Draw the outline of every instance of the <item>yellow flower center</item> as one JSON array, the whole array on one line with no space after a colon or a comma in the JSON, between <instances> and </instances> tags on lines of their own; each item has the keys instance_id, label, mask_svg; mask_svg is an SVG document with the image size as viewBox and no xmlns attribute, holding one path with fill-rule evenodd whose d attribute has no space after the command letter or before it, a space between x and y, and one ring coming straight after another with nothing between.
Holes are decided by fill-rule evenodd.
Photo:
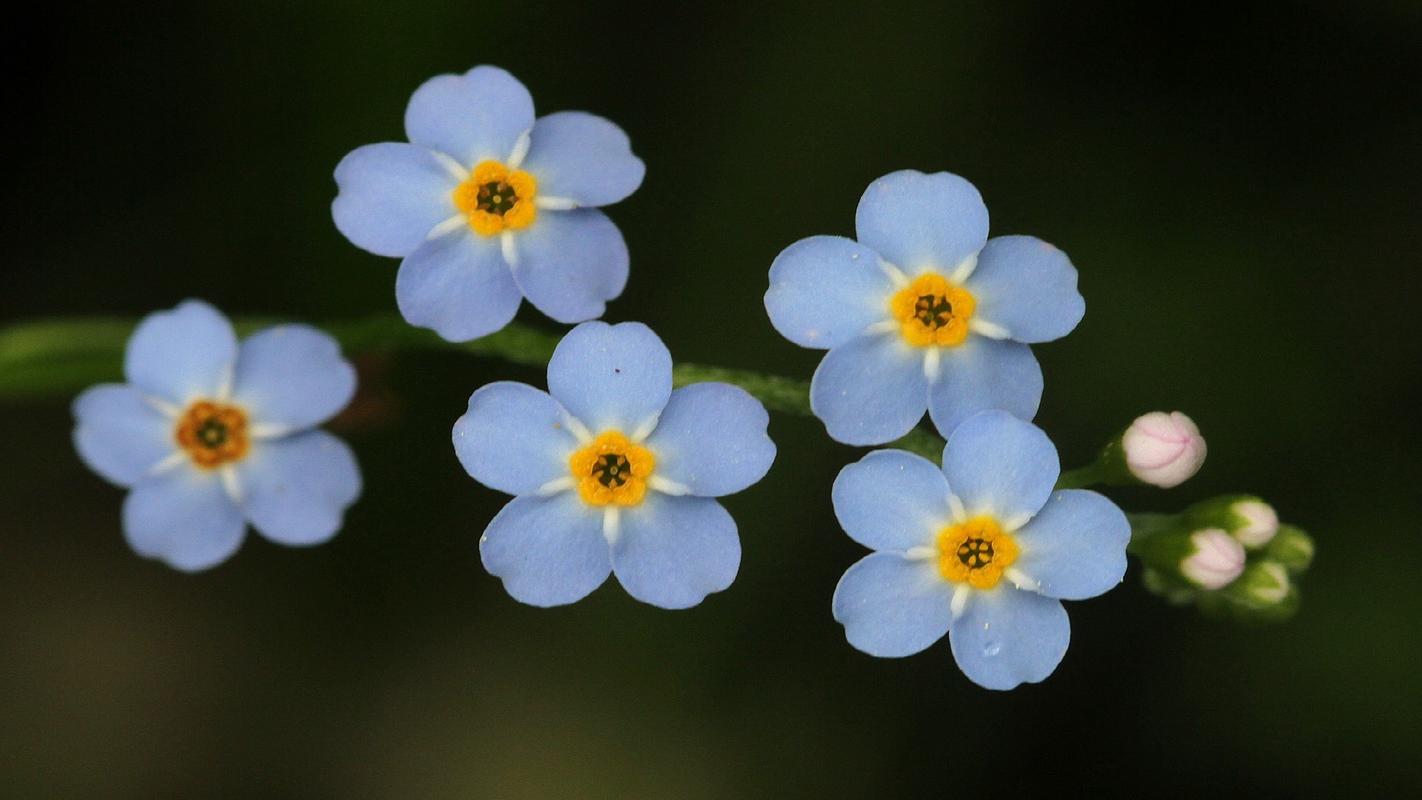
<instances>
[{"instance_id":1,"label":"yellow flower center","mask_svg":"<svg viewBox=\"0 0 1422 800\"><path fill-rule=\"evenodd\" d=\"M483 161L476 165L468 178L452 192L453 205L466 215L471 228L482 236L492 236L506 229L516 230L529 226L536 217L535 197L537 186L536 179L529 173L519 170L511 170L503 164L495 161Z\"/></svg>"},{"instance_id":2,"label":"yellow flower center","mask_svg":"<svg viewBox=\"0 0 1422 800\"><path fill-rule=\"evenodd\" d=\"M573 453L569 460L569 466L581 497L588 504L598 506L615 505L630 506L639 504L645 496L647 484L655 465L655 459L651 451L633 443L619 431L606 431L595 438L592 442Z\"/></svg>"},{"instance_id":3,"label":"yellow flower center","mask_svg":"<svg viewBox=\"0 0 1422 800\"><path fill-rule=\"evenodd\" d=\"M176 442L198 467L208 469L239 460L246 455L250 447L247 415L238 407L202 400L188 407L179 418L175 432Z\"/></svg>"},{"instance_id":4,"label":"yellow flower center","mask_svg":"<svg viewBox=\"0 0 1422 800\"><path fill-rule=\"evenodd\" d=\"M908 285L891 296L889 306L891 315L900 322L900 332L906 342L916 347L937 346L957 346L965 341L969 332L969 323L977 304L972 294L938 274L930 272L919 276Z\"/></svg>"},{"instance_id":5,"label":"yellow flower center","mask_svg":"<svg viewBox=\"0 0 1422 800\"><path fill-rule=\"evenodd\" d=\"M997 584L1006 568L1016 561L1020 551L1012 537L1001 529L996 520L988 516L980 516L945 528L937 534L938 565L940 572L946 580L956 583L966 582L974 588L989 589Z\"/></svg>"}]
</instances>

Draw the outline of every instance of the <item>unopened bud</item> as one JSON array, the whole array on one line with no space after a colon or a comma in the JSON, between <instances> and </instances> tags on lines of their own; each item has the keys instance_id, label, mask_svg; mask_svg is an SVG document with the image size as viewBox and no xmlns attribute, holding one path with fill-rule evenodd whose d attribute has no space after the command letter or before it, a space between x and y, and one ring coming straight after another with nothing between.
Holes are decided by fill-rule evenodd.
<instances>
[{"instance_id":1,"label":"unopened bud","mask_svg":"<svg viewBox=\"0 0 1422 800\"><path fill-rule=\"evenodd\" d=\"M1273 606L1282 602L1289 596L1290 580L1287 572L1281 563L1266 560L1250 565L1243 573L1232 589L1244 602L1257 606Z\"/></svg>"},{"instance_id":2,"label":"unopened bud","mask_svg":"<svg viewBox=\"0 0 1422 800\"><path fill-rule=\"evenodd\" d=\"M1206 458L1206 444L1195 423L1186 415L1178 411L1169 413L1156 411L1137 417L1123 435L1121 444L1126 466L1132 476L1144 483L1164 488L1177 486L1197 473Z\"/></svg>"},{"instance_id":3,"label":"unopened bud","mask_svg":"<svg viewBox=\"0 0 1422 800\"><path fill-rule=\"evenodd\" d=\"M1242 523L1232 531L1236 539L1247 548L1257 549L1269 543L1279 531L1279 519L1273 507L1259 500L1241 500L1231 506L1230 511Z\"/></svg>"},{"instance_id":4,"label":"unopened bud","mask_svg":"<svg viewBox=\"0 0 1422 800\"><path fill-rule=\"evenodd\" d=\"M1180 572L1190 582L1204 589L1217 590L1233 582L1243 571L1246 558L1242 545L1227 532L1216 527L1193 532L1188 540L1194 551L1180 562Z\"/></svg>"},{"instance_id":5,"label":"unopened bud","mask_svg":"<svg viewBox=\"0 0 1422 800\"><path fill-rule=\"evenodd\" d=\"M1289 525L1281 525L1277 534L1269 544L1266 554L1268 558L1280 564L1290 572L1298 574L1308 568L1314 556L1314 545L1312 540L1302 529Z\"/></svg>"}]
</instances>

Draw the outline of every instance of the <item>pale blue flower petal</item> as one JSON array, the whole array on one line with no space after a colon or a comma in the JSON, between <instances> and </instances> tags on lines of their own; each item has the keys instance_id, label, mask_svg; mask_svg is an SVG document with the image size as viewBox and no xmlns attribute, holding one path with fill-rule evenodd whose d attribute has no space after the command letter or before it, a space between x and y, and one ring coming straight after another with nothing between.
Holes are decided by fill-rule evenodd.
<instances>
[{"instance_id":1,"label":"pale blue flower petal","mask_svg":"<svg viewBox=\"0 0 1422 800\"><path fill-rule=\"evenodd\" d=\"M928 398L928 382L924 374L922 350L907 346L897 334L857 336L829 351L813 375L810 394L813 413L824 422L830 436L839 442L855 445L881 444L903 436L916 425L923 416Z\"/></svg>"},{"instance_id":2,"label":"pale blue flower petal","mask_svg":"<svg viewBox=\"0 0 1422 800\"><path fill-rule=\"evenodd\" d=\"M844 626L847 639L852 646L868 654L880 657L903 657L922 651L939 640L950 627L952 584L943 579L931 559L908 559L897 553L877 552L864 557L845 572L835 589L832 604L834 618Z\"/></svg>"},{"instance_id":3,"label":"pale blue flower petal","mask_svg":"<svg viewBox=\"0 0 1422 800\"><path fill-rule=\"evenodd\" d=\"M331 205L335 226L356 246L378 255L403 257L414 251L437 224L458 213L451 196L459 182L432 152L420 146L402 143L380 143L360 147L345 156L334 171L339 193Z\"/></svg>"},{"instance_id":4,"label":"pale blue flower petal","mask_svg":"<svg viewBox=\"0 0 1422 800\"><path fill-rule=\"evenodd\" d=\"M144 401L141 394L130 386L119 384L100 384L87 389L72 404L76 422L73 437L77 451L86 465L110 482L125 487L135 484L153 468L176 450L173 421Z\"/></svg>"},{"instance_id":5,"label":"pale blue flower petal","mask_svg":"<svg viewBox=\"0 0 1422 800\"><path fill-rule=\"evenodd\" d=\"M1004 328L1012 340L1030 343L1045 342L1060 338L1071 332L1081 320L1085 311L1085 303L1077 288L1077 271L1063 251L1032 236L1004 236L989 240L979 255L976 269L963 286L973 294L977 302L975 318Z\"/></svg>"},{"instance_id":6,"label":"pale blue flower petal","mask_svg":"<svg viewBox=\"0 0 1422 800\"><path fill-rule=\"evenodd\" d=\"M217 471L202 471L183 465L138 482L125 500L122 512L122 521L125 537L133 550L142 556L160 560L177 569L190 572L209 568L229 558L241 544L245 528L243 515L224 490Z\"/></svg>"},{"instance_id":7,"label":"pale blue flower petal","mask_svg":"<svg viewBox=\"0 0 1422 800\"><path fill-rule=\"evenodd\" d=\"M652 423L668 402L672 386L672 363L669 351L653 331L641 323L629 322L612 325L602 322L588 322L575 327L558 344L548 364L549 393L595 434L612 428L629 435L645 424Z\"/></svg>"},{"instance_id":8,"label":"pale blue flower petal","mask_svg":"<svg viewBox=\"0 0 1422 800\"><path fill-rule=\"evenodd\" d=\"M938 466L919 456L901 450L876 450L841 470L833 485L832 495L835 514L841 526L852 539L872 549L902 552L914 547L933 544L936 533L952 521L948 482Z\"/></svg>"},{"instance_id":9,"label":"pale blue flower petal","mask_svg":"<svg viewBox=\"0 0 1422 800\"><path fill-rule=\"evenodd\" d=\"M464 229L425 242L401 263L396 282L397 305L409 324L433 329L446 340L460 342L475 339L501 329L513 319L521 300L520 292L501 254L498 237L483 237Z\"/></svg>"},{"instance_id":10,"label":"pale blue flower petal","mask_svg":"<svg viewBox=\"0 0 1422 800\"><path fill-rule=\"evenodd\" d=\"M1054 493L1039 513L1024 527L1013 534L1022 552L1013 567L1038 583L1032 588L1046 596L1071 600L1090 598L1106 592L1121 582L1127 569L1126 547L1130 538L1130 525L1124 513L1112 502L1096 492L1084 490L1062 490Z\"/></svg>"},{"instance_id":11,"label":"pale blue flower petal","mask_svg":"<svg viewBox=\"0 0 1422 800\"><path fill-rule=\"evenodd\" d=\"M767 434L769 417L763 405L740 387L724 383L706 382L693 384L673 391L655 430L645 443L655 454L657 475L685 486L692 495L715 497L738 492L758 482L769 471L777 449Z\"/></svg>"},{"instance_id":12,"label":"pale blue flower petal","mask_svg":"<svg viewBox=\"0 0 1422 800\"><path fill-rule=\"evenodd\" d=\"M734 520L717 501L709 498L684 496L674 497L650 490L641 504L621 509L619 532L612 545L613 571L624 588L634 598L663 608L680 609L698 605L708 594L727 589L735 579L739 567L741 548Z\"/></svg>"},{"instance_id":13,"label":"pale blue flower petal","mask_svg":"<svg viewBox=\"0 0 1422 800\"><path fill-rule=\"evenodd\" d=\"M361 492L361 477L354 454L342 440L322 430L312 430L290 437L254 442L250 454L236 466L243 497L242 509L257 531L266 538L280 544L301 546L324 543L339 531L346 508L352 504Z\"/></svg>"},{"instance_id":14,"label":"pale blue flower petal","mask_svg":"<svg viewBox=\"0 0 1422 800\"><path fill-rule=\"evenodd\" d=\"M154 312L142 321L128 341L125 360L125 373L129 382L142 392L177 405L185 405L196 398L215 397L228 379L237 351L237 340L228 319L209 304L189 299L170 311Z\"/></svg>"},{"instance_id":15,"label":"pale blue flower petal","mask_svg":"<svg viewBox=\"0 0 1422 800\"><path fill-rule=\"evenodd\" d=\"M1035 417L1043 391L1043 378L1040 366L1028 346L1018 342L994 340L971 334L961 346L941 349L940 376L928 392L929 411L937 431L946 437L965 419L983 410L1003 409L1023 419Z\"/></svg>"},{"instance_id":16,"label":"pale blue flower petal","mask_svg":"<svg viewBox=\"0 0 1422 800\"><path fill-rule=\"evenodd\" d=\"M611 570L608 546L602 532L603 510L585 505L573 491L549 496L528 495L514 498L491 521L480 541L480 555L486 571L502 580L505 589L514 599L527 604L544 607L573 603L589 594L604 582Z\"/></svg>"},{"instance_id":17,"label":"pale blue flower petal","mask_svg":"<svg viewBox=\"0 0 1422 800\"><path fill-rule=\"evenodd\" d=\"M856 212L857 240L876 251L891 263L913 275L927 268L948 274L961 262L978 252L986 241L988 230L988 212L977 189L965 179L947 172L926 174L910 169L887 174L871 183L862 196Z\"/></svg>"},{"instance_id":18,"label":"pale blue flower petal","mask_svg":"<svg viewBox=\"0 0 1422 800\"><path fill-rule=\"evenodd\" d=\"M513 275L524 296L544 314L559 322L574 323L596 318L604 313L607 301L620 295L629 276L629 253L620 231L606 215L594 208L569 211L540 210L534 224L515 235L517 259Z\"/></svg>"},{"instance_id":19,"label":"pale blue flower petal","mask_svg":"<svg viewBox=\"0 0 1422 800\"><path fill-rule=\"evenodd\" d=\"M467 412L458 419L453 430L454 449L461 463L470 475L484 485L504 493L517 495L534 493L550 481L569 476L569 459L579 443L565 426L565 412L551 396L526 384L504 381L483 386L470 396Z\"/></svg>"},{"instance_id":20,"label":"pale blue flower petal","mask_svg":"<svg viewBox=\"0 0 1422 800\"><path fill-rule=\"evenodd\" d=\"M947 440L943 458L943 470L953 493L960 499L969 514L988 513L1004 521L1036 514L1046 502L1061 472L1056 448L1041 429L1004 411L988 411L970 417L954 430Z\"/></svg>"},{"instance_id":21,"label":"pale blue flower petal","mask_svg":"<svg viewBox=\"0 0 1422 800\"><path fill-rule=\"evenodd\" d=\"M1064 656L1070 639L1070 626L1066 611L1058 600L999 584L998 588L986 591L973 591L961 616L953 621L950 631L950 642L955 659L966 676L975 683L988 689L1009 690L1022 683L1037 683L1051 674Z\"/></svg>"},{"instance_id":22,"label":"pale blue flower petal","mask_svg":"<svg viewBox=\"0 0 1422 800\"><path fill-rule=\"evenodd\" d=\"M890 318L887 305L894 286L880 264L879 255L869 248L850 239L834 236L813 236L794 243L781 252L772 264L769 274L770 286L763 300L774 328L789 340L804 347L826 349L838 346L864 331L867 326Z\"/></svg>"},{"instance_id":23,"label":"pale blue flower petal","mask_svg":"<svg viewBox=\"0 0 1422 800\"><path fill-rule=\"evenodd\" d=\"M308 325L286 324L265 329L250 336L239 347L233 386L233 401L246 409L252 421L263 426L277 426L288 433L321 424L348 405L356 387L356 371L342 356L339 344L332 336Z\"/></svg>"},{"instance_id":24,"label":"pale blue flower petal","mask_svg":"<svg viewBox=\"0 0 1422 800\"><path fill-rule=\"evenodd\" d=\"M444 74L430 79L420 86L411 97L405 115L405 127L408 139L415 144L447 154L469 168L484 160L508 161L519 136L534 126L534 102L525 87L505 70L490 66L479 66L462 75Z\"/></svg>"},{"instance_id":25,"label":"pale blue flower petal","mask_svg":"<svg viewBox=\"0 0 1422 800\"><path fill-rule=\"evenodd\" d=\"M629 138L617 125L604 118L583 112L567 111L547 115L536 120L532 131L530 148L521 168L534 176L538 183L538 195L569 199L581 206L600 206L618 202L633 193L642 182L646 167L631 151Z\"/></svg>"}]
</instances>

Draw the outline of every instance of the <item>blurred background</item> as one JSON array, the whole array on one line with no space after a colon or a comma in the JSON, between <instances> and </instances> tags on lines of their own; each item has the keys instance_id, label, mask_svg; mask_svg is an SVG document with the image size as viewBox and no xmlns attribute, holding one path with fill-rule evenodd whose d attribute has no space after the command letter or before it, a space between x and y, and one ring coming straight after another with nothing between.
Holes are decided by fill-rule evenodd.
<instances>
[{"instance_id":1,"label":"blurred background","mask_svg":"<svg viewBox=\"0 0 1422 800\"><path fill-rule=\"evenodd\" d=\"M362 358L362 396L334 427L357 448L368 487L332 544L288 550L253 537L229 563L186 576L131 554L119 533L121 493L84 468L71 448L68 398L0 404L0 796L10 797L674 798L1073 794L1247 790L1256 796L1336 796L1366 788L1404 793L1422 781L1422 537L1419 532L1417 299L1422 141L1422 14L1413 2L1236 3L1226 12L1112 3L708 4L253 2L49 5L13 26L0 252L2 321L71 314L139 315L195 295L234 313L324 321L393 310L395 263L354 249L330 224L333 165L358 144L401 139L404 102L424 78L491 62L527 83L541 112L583 108L623 125L649 170L641 191L610 210L632 249L632 282L607 317L649 322L678 358L808 377L819 357L778 337L760 306L769 263L784 245L812 233L852 234L853 207L868 181L893 169L952 170L976 182L998 233L1033 233L1064 248L1079 268L1089 314L1071 338L1036 348L1048 381L1039 421L1073 466L1139 412L1185 409L1208 436L1211 460L1181 489L1114 492L1132 510L1173 510L1220 491L1256 491L1317 539L1300 615L1280 627L1243 627L1167 606L1140 588L1137 566L1117 592L1070 607L1074 641L1051 679L1004 695L976 688L956 670L946 641L908 660L876 660L849 648L828 610L836 579L863 552L837 528L828 499L833 475L862 452L832 443L815 420L774 416L780 459L767 480L726 502L739 522L745 555L737 584L691 611L666 612L633 602L612 582L576 606L544 611L515 604L478 563L477 536L506 498L473 483L457 465L447 435L473 388L498 378L543 383L540 372L454 353ZM526 306L520 319L557 329Z\"/></svg>"}]
</instances>

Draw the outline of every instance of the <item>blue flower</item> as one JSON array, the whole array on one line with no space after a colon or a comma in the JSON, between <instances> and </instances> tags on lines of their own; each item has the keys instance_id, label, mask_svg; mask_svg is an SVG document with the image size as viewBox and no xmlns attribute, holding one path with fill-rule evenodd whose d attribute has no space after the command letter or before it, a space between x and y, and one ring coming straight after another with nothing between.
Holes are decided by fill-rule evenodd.
<instances>
[{"instance_id":1,"label":"blue flower","mask_svg":"<svg viewBox=\"0 0 1422 800\"><path fill-rule=\"evenodd\" d=\"M774 458L775 446L765 433L769 418L762 404L739 387L721 383L700 383L672 390L672 358L661 340L643 324L590 322L577 326L559 343L548 365L548 393L518 382L497 382L476 390L453 430L453 444L464 469L481 484L515 496L490 523L479 542L483 564L516 600L541 607L573 603L599 587L611 571L634 599L666 608L687 608L728 587L737 575L741 551L735 521L714 498L743 490L763 478Z\"/></svg>"},{"instance_id":2,"label":"blue flower","mask_svg":"<svg viewBox=\"0 0 1422 800\"><path fill-rule=\"evenodd\" d=\"M315 428L347 405L355 388L355 373L330 335L304 325L278 325L253 334L239 344L228 320L210 305L189 299L172 310L151 314L138 326L127 343L124 384L100 384L85 391L74 401L74 443L84 463L107 480L130 491L123 505L122 524L127 541L135 552L185 571L207 569L227 559L239 548L248 522L268 540L287 545L313 545L329 540L340 528L344 511L360 494L361 480L355 457L340 439Z\"/></svg>"},{"instance_id":3,"label":"blue flower","mask_svg":"<svg viewBox=\"0 0 1422 800\"><path fill-rule=\"evenodd\" d=\"M804 347L829 350L813 376L811 406L834 440L864 446L892 441L914 428L927 408L938 430L945 436L975 412L997 408L1029 420L1036 414L1043 386L1042 373L1028 345L1067 335L1084 315L1084 302L1077 290L1077 272L1063 252L1031 236L1005 236L988 240L988 213L977 190L965 179L949 173L926 174L905 170L880 177L867 188L856 211L857 241L835 236L815 236L798 241L780 253L771 268L765 304L773 325L783 336Z\"/></svg>"},{"instance_id":4,"label":"blue flower","mask_svg":"<svg viewBox=\"0 0 1422 800\"><path fill-rule=\"evenodd\" d=\"M986 688L1003 690L1047 677L1065 655L1071 630L1061 601L1094 597L1114 587L1124 576L1130 528L1123 512L1103 496L1087 490L1052 491L1060 471L1056 450L1041 430L1002 411L986 411L969 418L949 437L941 470L925 459L899 450L877 450L843 469L832 487L835 512L848 536L875 551L846 570L835 591L832 610L854 648L879 657L902 657L924 650L948 632L954 657L968 678Z\"/></svg>"},{"instance_id":5,"label":"blue flower","mask_svg":"<svg viewBox=\"0 0 1422 800\"><path fill-rule=\"evenodd\" d=\"M558 112L535 119L532 98L521 83L502 69L481 65L462 75L444 74L428 80L412 94L404 119L409 143L381 143L359 147L344 158L334 172L339 191L331 207L336 227L354 244L375 254L403 258L396 282L397 305L410 324L431 328L450 341L470 340L501 329L513 318L523 297L557 322L571 323L600 317L607 301L621 294L628 275L628 252L618 228L597 208L626 198L640 185L645 171L620 127L603 118L581 112Z\"/></svg>"}]
</instances>

